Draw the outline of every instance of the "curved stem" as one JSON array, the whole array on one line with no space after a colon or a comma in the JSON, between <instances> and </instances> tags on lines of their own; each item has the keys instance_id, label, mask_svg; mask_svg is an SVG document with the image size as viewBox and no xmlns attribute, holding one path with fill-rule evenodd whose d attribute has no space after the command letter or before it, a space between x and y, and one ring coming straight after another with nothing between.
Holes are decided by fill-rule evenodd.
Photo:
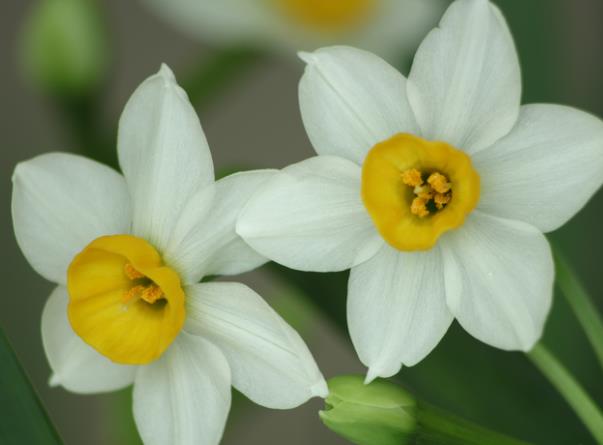
<instances>
[{"instance_id":1,"label":"curved stem","mask_svg":"<svg viewBox=\"0 0 603 445\"><path fill-rule=\"evenodd\" d=\"M562 364L541 344L538 344L526 355L558 391L572 408L596 440L598 444L603 444L603 415L598 407L582 387Z\"/></svg>"},{"instance_id":2,"label":"curved stem","mask_svg":"<svg viewBox=\"0 0 603 445\"><path fill-rule=\"evenodd\" d=\"M418 419L419 429L416 440L416 444L460 445L530 445L529 443L492 431L453 415L445 411L423 403L418 403Z\"/></svg>"},{"instance_id":3,"label":"curved stem","mask_svg":"<svg viewBox=\"0 0 603 445\"><path fill-rule=\"evenodd\" d=\"M554 246L555 261L556 267L556 280L559 287L573 311L586 335L596 355L601 367L603 367L603 320L588 293L580 281L569 263L564 256L556 246Z\"/></svg>"}]
</instances>

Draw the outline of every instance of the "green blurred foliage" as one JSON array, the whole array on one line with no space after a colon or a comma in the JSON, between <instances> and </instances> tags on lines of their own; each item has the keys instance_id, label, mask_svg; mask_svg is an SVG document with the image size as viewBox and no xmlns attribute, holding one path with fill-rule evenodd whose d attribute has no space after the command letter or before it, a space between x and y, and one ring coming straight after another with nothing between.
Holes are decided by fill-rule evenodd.
<instances>
[{"instance_id":1,"label":"green blurred foliage","mask_svg":"<svg viewBox=\"0 0 603 445\"><path fill-rule=\"evenodd\" d=\"M39 0L33 6L25 24L21 38L21 61L25 75L35 87L45 93L57 96L78 97L95 90L106 75L109 59L109 50L107 30L102 19L101 10L96 0Z\"/></svg>"},{"instance_id":2,"label":"green blurred foliage","mask_svg":"<svg viewBox=\"0 0 603 445\"><path fill-rule=\"evenodd\" d=\"M62 442L42 406L36 393L23 369L20 365L4 333L0 329L0 404L3 408L0 424L0 443L6 445L29 444L52 445L61 445Z\"/></svg>"}]
</instances>

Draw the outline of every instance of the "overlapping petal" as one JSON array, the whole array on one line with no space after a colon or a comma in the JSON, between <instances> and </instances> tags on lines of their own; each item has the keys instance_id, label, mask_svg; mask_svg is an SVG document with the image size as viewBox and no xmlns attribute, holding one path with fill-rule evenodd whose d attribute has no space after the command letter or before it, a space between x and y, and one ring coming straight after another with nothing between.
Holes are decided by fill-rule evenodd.
<instances>
[{"instance_id":1,"label":"overlapping petal","mask_svg":"<svg viewBox=\"0 0 603 445\"><path fill-rule=\"evenodd\" d=\"M406 96L406 79L394 68L374 54L350 47L337 46L320 49L312 53L301 53L301 58L308 64L299 86L299 97L302 116L307 133L317 153L323 155L333 155L349 159L361 165L369 149L377 143L401 132L416 133L417 128L414 117Z\"/></svg>"},{"instance_id":2,"label":"overlapping petal","mask_svg":"<svg viewBox=\"0 0 603 445\"><path fill-rule=\"evenodd\" d=\"M326 397L328 391L324 380L309 350L296 331L292 328L256 293L244 285L237 283L224 283L220 282L194 285L187 288L188 302L188 317L185 331L207 338L221 349L230 365L233 385L256 403L272 408L282 409L295 407L316 396Z\"/></svg>"},{"instance_id":3,"label":"overlapping petal","mask_svg":"<svg viewBox=\"0 0 603 445\"><path fill-rule=\"evenodd\" d=\"M517 124L509 135L499 141L493 146L477 154L474 158L474 164L480 173L482 183L480 209L487 213L505 218L521 220L537 227L544 232L555 230L566 222L580 210L603 183L603 123L599 118L566 106L537 104L523 107Z\"/></svg>"},{"instance_id":4,"label":"overlapping petal","mask_svg":"<svg viewBox=\"0 0 603 445\"><path fill-rule=\"evenodd\" d=\"M402 364L411 366L419 362L436 346L447 330L453 318L446 305L442 260L440 252L437 247L425 252L400 252L386 244L372 259L352 269L349 282L348 305L348 324L352 341L361 360L369 368L367 379L371 380L377 377L390 377L399 371Z\"/></svg>"},{"instance_id":5,"label":"overlapping petal","mask_svg":"<svg viewBox=\"0 0 603 445\"><path fill-rule=\"evenodd\" d=\"M422 43L415 57L408 83L408 96L421 130L422 136L428 139L445 141L471 154L487 147L508 133L516 122L520 107L521 83L519 63L513 40L506 23L499 10L487 0L457 0L448 9L441 21L439 28L432 30Z\"/></svg>"},{"instance_id":6,"label":"overlapping petal","mask_svg":"<svg viewBox=\"0 0 603 445\"><path fill-rule=\"evenodd\" d=\"M266 28L271 25L271 18L262 4L245 0L221 0L217 2L212 0L172 0L168 2L161 0L144 0L144 2L162 18L190 36L204 41L215 42L221 44L238 44L255 40L264 40Z\"/></svg>"},{"instance_id":7,"label":"overlapping petal","mask_svg":"<svg viewBox=\"0 0 603 445\"><path fill-rule=\"evenodd\" d=\"M446 235L441 243L444 260L447 303L451 311L466 330L481 341L505 350L530 350L540 337L551 305L554 276L553 260L548 242L539 230L525 223L493 217L476 211L467 220L463 227Z\"/></svg>"},{"instance_id":8,"label":"overlapping petal","mask_svg":"<svg viewBox=\"0 0 603 445\"><path fill-rule=\"evenodd\" d=\"M343 27L328 30L297 19L286 10L287 1L278 1L252 2L248 0L174 0L167 2L160 0L144 0L143 3L148 5L159 17L191 37L216 44L237 46L243 44L285 51L288 56L301 49L309 50L345 41L356 46L395 58L414 50L426 31L434 25L445 5L444 0L380 0L371 2L371 8L359 21Z\"/></svg>"},{"instance_id":9,"label":"overlapping petal","mask_svg":"<svg viewBox=\"0 0 603 445\"><path fill-rule=\"evenodd\" d=\"M69 323L67 316L68 295L65 287L59 285L51 294L44 308L41 329L45 352L53 372L50 382L52 386L60 385L70 391L83 394L107 392L120 389L129 385L133 382L138 367L115 364L88 345L74 332Z\"/></svg>"},{"instance_id":10,"label":"overlapping petal","mask_svg":"<svg viewBox=\"0 0 603 445\"><path fill-rule=\"evenodd\" d=\"M275 261L298 270L315 271L328 271L345 270L370 258L383 243L373 225L360 197L360 168L352 162L338 157L320 156L291 165L265 183L251 199L241 213L237 225L237 232L258 252Z\"/></svg>"},{"instance_id":11,"label":"overlapping petal","mask_svg":"<svg viewBox=\"0 0 603 445\"><path fill-rule=\"evenodd\" d=\"M12 211L14 229L19 246L33 268L47 279L65 285L67 267L77 253L98 236L128 232L130 227L130 207L128 194L123 177L113 170L101 164L76 155L61 153L44 154L16 166L13 178Z\"/></svg>"},{"instance_id":12,"label":"overlapping petal","mask_svg":"<svg viewBox=\"0 0 603 445\"><path fill-rule=\"evenodd\" d=\"M161 358L149 365L139 368L136 378L133 397L135 422L145 445L184 444L209 445L217 445L221 439L231 403L230 374L228 363L218 348L202 338L182 332L176 340Z\"/></svg>"},{"instance_id":13,"label":"overlapping petal","mask_svg":"<svg viewBox=\"0 0 603 445\"><path fill-rule=\"evenodd\" d=\"M135 91L126 105L119 123L118 142L119 161L124 172L132 200L133 218L133 234L145 238L161 250L165 248L183 209L195 193L214 181L213 166L207 142L197 116L184 91L177 84L173 74L167 66L163 65L158 73L144 81Z\"/></svg>"},{"instance_id":14,"label":"overlapping petal","mask_svg":"<svg viewBox=\"0 0 603 445\"><path fill-rule=\"evenodd\" d=\"M194 197L189 204L186 211L178 224L177 235L171 240L165 253L166 260L179 270L184 282L189 283L197 282L205 275L229 275L242 273L258 267L265 262L265 258L249 247L235 232L235 224L241 210L254 192L265 182L276 174L276 170L257 170L233 174L218 181L215 185L215 194L208 209L204 212L206 197ZM201 208L202 214L195 210Z\"/></svg>"}]
</instances>

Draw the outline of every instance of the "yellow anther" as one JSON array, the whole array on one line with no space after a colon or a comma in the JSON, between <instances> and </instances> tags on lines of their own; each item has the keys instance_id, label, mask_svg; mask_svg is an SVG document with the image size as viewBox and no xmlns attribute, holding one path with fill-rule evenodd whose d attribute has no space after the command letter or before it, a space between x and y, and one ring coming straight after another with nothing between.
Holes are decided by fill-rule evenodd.
<instances>
[{"instance_id":1,"label":"yellow anther","mask_svg":"<svg viewBox=\"0 0 603 445\"><path fill-rule=\"evenodd\" d=\"M126 303L138 299L144 292L146 288L142 285L136 285L138 286L134 286L125 292L124 293L123 298L123 302Z\"/></svg>"},{"instance_id":2,"label":"yellow anther","mask_svg":"<svg viewBox=\"0 0 603 445\"><path fill-rule=\"evenodd\" d=\"M427 208L427 200L419 197L417 197L413 199L411 206L411 213L420 217L421 218L425 217L430 214Z\"/></svg>"},{"instance_id":3,"label":"yellow anther","mask_svg":"<svg viewBox=\"0 0 603 445\"><path fill-rule=\"evenodd\" d=\"M420 171L414 168L409 170L402 172L402 180L404 184L410 186L415 187L419 186L423 184L422 176Z\"/></svg>"},{"instance_id":4,"label":"yellow anther","mask_svg":"<svg viewBox=\"0 0 603 445\"><path fill-rule=\"evenodd\" d=\"M430 175L427 181L435 191L441 194L445 194L451 190L451 185L448 181L447 177L437 172Z\"/></svg>"},{"instance_id":5,"label":"yellow anther","mask_svg":"<svg viewBox=\"0 0 603 445\"><path fill-rule=\"evenodd\" d=\"M144 291L142 292L141 297L143 300L151 304L155 303L159 299L163 298L163 291L158 286L154 285L149 285L151 286L146 287Z\"/></svg>"},{"instance_id":6,"label":"yellow anther","mask_svg":"<svg viewBox=\"0 0 603 445\"><path fill-rule=\"evenodd\" d=\"M423 185L421 186L415 186L414 190L413 190L415 195L420 198L427 200L427 201L433 199L434 193L433 194L433 189L428 185Z\"/></svg>"},{"instance_id":7,"label":"yellow anther","mask_svg":"<svg viewBox=\"0 0 603 445\"><path fill-rule=\"evenodd\" d=\"M136 300L140 298L148 303L152 304L163 297L163 292L159 286L152 284L147 286L139 285L134 286L124 293L123 298L123 302L126 303Z\"/></svg>"},{"instance_id":8,"label":"yellow anther","mask_svg":"<svg viewBox=\"0 0 603 445\"><path fill-rule=\"evenodd\" d=\"M422 218L428 216L430 212L427 206L433 199L433 203L438 210L443 209L445 205L449 203L451 199L451 186L446 176L440 173L436 172L430 174L426 184L423 180L423 174L416 167L402 172L402 182L406 185L413 187L413 192L415 196L411 204L411 213Z\"/></svg>"},{"instance_id":9,"label":"yellow anther","mask_svg":"<svg viewBox=\"0 0 603 445\"><path fill-rule=\"evenodd\" d=\"M437 209L440 210L447 204L451 201L451 196L448 192L448 194L436 193L433 199Z\"/></svg>"},{"instance_id":10,"label":"yellow anther","mask_svg":"<svg viewBox=\"0 0 603 445\"><path fill-rule=\"evenodd\" d=\"M130 263L126 263L124 267L124 271L126 275L130 280L134 280L144 278L145 276L134 268Z\"/></svg>"}]
</instances>

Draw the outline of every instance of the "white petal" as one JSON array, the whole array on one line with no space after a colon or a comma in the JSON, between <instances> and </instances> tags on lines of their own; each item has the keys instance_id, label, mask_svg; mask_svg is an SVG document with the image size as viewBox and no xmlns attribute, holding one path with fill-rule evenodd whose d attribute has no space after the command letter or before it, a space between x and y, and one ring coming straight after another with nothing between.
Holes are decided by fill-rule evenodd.
<instances>
[{"instance_id":1,"label":"white petal","mask_svg":"<svg viewBox=\"0 0 603 445\"><path fill-rule=\"evenodd\" d=\"M599 188L603 182L603 123L599 118L572 108L555 105L531 105L522 107L518 123L509 135L498 142L492 147L477 154L473 160L481 178L481 193L480 210L493 215L524 221L546 232L554 230L562 225L578 212Z\"/></svg>"},{"instance_id":2,"label":"white petal","mask_svg":"<svg viewBox=\"0 0 603 445\"><path fill-rule=\"evenodd\" d=\"M239 274L253 269L265 263L266 259L248 246L235 232L235 224L239 213L250 197L263 183L276 174L276 170L259 170L233 174L215 182L215 196L210 207L205 215L201 217L197 215L181 219L177 236L173 238L165 252L166 261L179 271L185 283L196 283L204 276ZM198 208L204 199L193 199L189 207Z\"/></svg>"},{"instance_id":3,"label":"white petal","mask_svg":"<svg viewBox=\"0 0 603 445\"><path fill-rule=\"evenodd\" d=\"M469 153L474 153L490 145L509 132L516 120L519 112L521 91L521 80L518 58L510 32L500 11L487 0L457 0L449 8L442 19L439 28L433 29L421 45L415 57L408 84L408 95L424 137L431 140L443 140Z\"/></svg>"},{"instance_id":4,"label":"white petal","mask_svg":"<svg viewBox=\"0 0 603 445\"><path fill-rule=\"evenodd\" d=\"M123 177L113 170L101 164L79 156L52 152L21 163L16 167L13 177L12 208L13 224L19 246L34 269L47 279L65 285L67 268L74 256L98 236L129 232L130 216L129 197Z\"/></svg>"},{"instance_id":5,"label":"white petal","mask_svg":"<svg viewBox=\"0 0 603 445\"><path fill-rule=\"evenodd\" d=\"M46 354L53 373L50 382L51 387L60 385L70 391L83 394L113 391L126 387L134 381L137 367L115 364L88 345L73 331L67 317L68 294L66 288L59 285L51 294L43 310L41 326L43 343Z\"/></svg>"},{"instance_id":6,"label":"white petal","mask_svg":"<svg viewBox=\"0 0 603 445\"><path fill-rule=\"evenodd\" d=\"M444 261L447 302L451 311L466 330L481 341L505 350L530 350L540 337L551 305L554 270L551 251L547 240L536 228L521 222L497 218L475 211L469 217L461 228L446 235L441 240Z\"/></svg>"},{"instance_id":7,"label":"white petal","mask_svg":"<svg viewBox=\"0 0 603 445\"><path fill-rule=\"evenodd\" d=\"M140 367L135 382L133 398L135 420L141 437L146 445L217 445L221 439L231 403L230 374L228 364L219 349L204 339L182 332L160 359L144 367Z\"/></svg>"},{"instance_id":8,"label":"white petal","mask_svg":"<svg viewBox=\"0 0 603 445\"><path fill-rule=\"evenodd\" d=\"M177 84L173 74L167 66L163 65L158 73L145 80L135 91L126 105L119 123L118 144L119 160L131 193L133 213L133 233L146 239L161 250L165 247L184 207L195 193L213 182L213 167L208 145L196 114L185 93Z\"/></svg>"},{"instance_id":9,"label":"white petal","mask_svg":"<svg viewBox=\"0 0 603 445\"><path fill-rule=\"evenodd\" d=\"M266 407L283 409L298 406L314 396L326 397L328 391L324 380L310 352L301 338L258 294L241 283L206 283L187 287L187 322L185 329L189 332L206 337L221 349L229 362L232 373L233 385L253 401Z\"/></svg>"},{"instance_id":10,"label":"white petal","mask_svg":"<svg viewBox=\"0 0 603 445\"><path fill-rule=\"evenodd\" d=\"M376 252L383 242L374 227L360 197L360 167L348 160L329 156L319 156L291 165L265 183L251 199L242 211L237 224L237 231L252 247L265 256L288 267L300 270L325 272L347 269L368 259Z\"/></svg>"},{"instance_id":11,"label":"white petal","mask_svg":"<svg viewBox=\"0 0 603 445\"><path fill-rule=\"evenodd\" d=\"M299 97L302 116L307 133L317 153L340 156L361 164L370 148L377 143L401 132L416 133L417 125L406 96L406 79L394 68L374 54L350 47L337 46L320 49L312 53L301 53L300 57L308 63L299 87Z\"/></svg>"},{"instance_id":12,"label":"white petal","mask_svg":"<svg viewBox=\"0 0 603 445\"><path fill-rule=\"evenodd\" d=\"M270 25L270 17L267 10L272 9L273 5L255 2L251 2L247 0L221 0L217 1L181 0L143 0L143 2L156 12L159 17L168 22L181 31L194 38L200 39L203 43L214 42L220 45L240 45L244 43L253 43L259 40L266 44L271 42L265 42L266 27Z\"/></svg>"},{"instance_id":13,"label":"white petal","mask_svg":"<svg viewBox=\"0 0 603 445\"><path fill-rule=\"evenodd\" d=\"M360 359L369 369L368 381L378 377L389 377L397 373L402 365L413 366L429 354L442 338L450 325L453 318L446 306L442 260L440 251L437 247L425 252L400 252L386 244L372 259L352 269L349 284L347 313L350 335Z\"/></svg>"}]
</instances>

